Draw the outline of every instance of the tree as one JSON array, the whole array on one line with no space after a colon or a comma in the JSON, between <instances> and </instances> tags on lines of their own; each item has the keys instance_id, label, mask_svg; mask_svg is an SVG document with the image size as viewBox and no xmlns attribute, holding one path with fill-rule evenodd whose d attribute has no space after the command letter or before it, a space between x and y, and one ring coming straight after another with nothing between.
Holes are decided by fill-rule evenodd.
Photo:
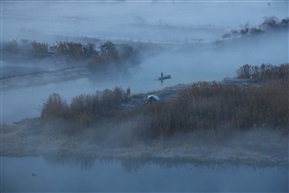
<instances>
[{"instance_id":1,"label":"tree","mask_svg":"<svg viewBox=\"0 0 289 193\"><path fill-rule=\"evenodd\" d=\"M113 63L117 61L119 59L118 52L115 45L110 41L108 41L106 42L102 44L101 43L100 50L100 56L102 61L106 63Z\"/></svg>"},{"instance_id":2,"label":"tree","mask_svg":"<svg viewBox=\"0 0 289 193\"><path fill-rule=\"evenodd\" d=\"M101 52L101 54L111 55L114 56L112 55L117 55L117 51L116 46L110 41L108 41L106 42L102 44L101 44L100 48Z\"/></svg>"},{"instance_id":3,"label":"tree","mask_svg":"<svg viewBox=\"0 0 289 193\"><path fill-rule=\"evenodd\" d=\"M251 72L251 67L247 64L246 64L241 67L241 68L237 70L238 78L250 78L251 73L250 70Z\"/></svg>"},{"instance_id":4,"label":"tree","mask_svg":"<svg viewBox=\"0 0 289 193\"><path fill-rule=\"evenodd\" d=\"M269 17L265 17L263 23L260 25L265 27L267 26L270 27L275 27L278 23L278 18L275 16L271 16Z\"/></svg>"}]
</instances>

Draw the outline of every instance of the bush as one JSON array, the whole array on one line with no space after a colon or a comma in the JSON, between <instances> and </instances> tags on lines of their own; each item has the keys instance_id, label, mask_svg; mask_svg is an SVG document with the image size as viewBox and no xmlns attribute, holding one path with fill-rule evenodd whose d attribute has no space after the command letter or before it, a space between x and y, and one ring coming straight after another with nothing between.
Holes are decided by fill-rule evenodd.
<instances>
[{"instance_id":1,"label":"bush","mask_svg":"<svg viewBox=\"0 0 289 193\"><path fill-rule=\"evenodd\" d=\"M34 41L32 42L31 43L32 52L33 56L37 57L41 57L41 58L45 57L49 55L49 51L48 44L46 43L41 43Z\"/></svg>"},{"instance_id":2,"label":"bush","mask_svg":"<svg viewBox=\"0 0 289 193\"><path fill-rule=\"evenodd\" d=\"M116 45L109 41L106 42L100 45L100 51L92 55L92 56L89 61L88 65L90 69L97 70L106 70L111 68L109 67L113 67L117 68L122 67L124 66L127 67L127 64L132 64L134 65L138 63L137 58L138 53L137 52L133 47L127 44L116 47Z\"/></svg>"},{"instance_id":3,"label":"bush","mask_svg":"<svg viewBox=\"0 0 289 193\"><path fill-rule=\"evenodd\" d=\"M289 63L285 63L287 64L282 64L278 66L274 66L271 64L263 64L259 67L260 66L253 66L246 64L236 71L237 73L237 78L240 79L246 79L250 78L255 80L258 81L270 81L275 80L288 81L289 73Z\"/></svg>"},{"instance_id":4,"label":"bush","mask_svg":"<svg viewBox=\"0 0 289 193\"><path fill-rule=\"evenodd\" d=\"M289 18L285 18L281 20L281 25L286 27L287 25L288 27L289 22Z\"/></svg>"},{"instance_id":5,"label":"bush","mask_svg":"<svg viewBox=\"0 0 289 193\"><path fill-rule=\"evenodd\" d=\"M57 42L57 43L54 49L55 49L55 54L59 56L67 56L78 59L82 58L84 54L83 51L83 47L81 43L71 42Z\"/></svg>"},{"instance_id":6,"label":"bush","mask_svg":"<svg viewBox=\"0 0 289 193\"><path fill-rule=\"evenodd\" d=\"M100 45L101 56L102 55L109 55L113 57L117 57L117 51L116 46L110 41L108 41Z\"/></svg>"},{"instance_id":7,"label":"bush","mask_svg":"<svg viewBox=\"0 0 289 193\"><path fill-rule=\"evenodd\" d=\"M100 45L100 52L92 56L88 64L88 65L91 69L98 70L105 70L109 66L112 64L116 65L119 61L118 51L113 43L109 41L106 42Z\"/></svg>"},{"instance_id":8,"label":"bush","mask_svg":"<svg viewBox=\"0 0 289 193\"><path fill-rule=\"evenodd\" d=\"M271 128L288 130L289 123L288 116L289 118L288 108L289 104L288 99L288 92L284 92L286 85L277 83L270 83L257 87L253 86L249 87L244 87L233 85L224 85L220 83L212 82L199 82L193 84L191 88L180 92L175 100L165 103L153 103L145 107L143 111L146 118L144 122L139 124L146 125L147 129L146 134L151 134L150 137L157 137L164 134L169 135L175 133L197 131L203 130L208 131L212 130L233 129L245 130L255 128Z\"/></svg>"},{"instance_id":9,"label":"bush","mask_svg":"<svg viewBox=\"0 0 289 193\"><path fill-rule=\"evenodd\" d=\"M285 29L287 30L289 22L289 18L285 18L280 21L282 22L279 22L279 19L275 16L269 16L271 17L267 17L263 18L263 21L259 26L253 27L250 28L248 23L247 23L244 25L242 25L240 30L231 30L231 32L223 35L222 38L229 38L232 36L234 37L239 36L258 35L262 34L266 32L272 31L274 30Z\"/></svg>"},{"instance_id":10,"label":"bush","mask_svg":"<svg viewBox=\"0 0 289 193\"><path fill-rule=\"evenodd\" d=\"M92 55L96 53L95 46L95 45L91 43L87 43L86 45L83 45L83 50L85 57L90 58L88 57L94 56Z\"/></svg>"},{"instance_id":11,"label":"bush","mask_svg":"<svg viewBox=\"0 0 289 193\"><path fill-rule=\"evenodd\" d=\"M113 116L120 108L122 103L128 99L128 95L121 88L117 87L113 90L107 89L101 92L97 92L94 94L90 94L86 95L84 94L77 96L73 98L71 104L69 105L61 98L59 94L53 94L49 96L47 100L44 104L41 111L41 118L46 119L63 119L67 120L77 126L86 127L97 121L99 118Z\"/></svg>"},{"instance_id":12,"label":"bush","mask_svg":"<svg viewBox=\"0 0 289 193\"><path fill-rule=\"evenodd\" d=\"M275 16L272 16L268 17L264 17L264 19L262 20L264 20L261 25L262 26L266 26L273 27L279 24L279 19Z\"/></svg>"},{"instance_id":13,"label":"bush","mask_svg":"<svg viewBox=\"0 0 289 193\"><path fill-rule=\"evenodd\" d=\"M42 107L41 114L41 118L46 119L66 119L68 116L69 111L69 107L66 102L66 101L62 99L62 98L59 94L55 93L54 93L52 94L51 94L43 105Z\"/></svg>"},{"instance_id":14,"label":"bush","mask_svg":"<svg viewBox=\"0 0 289 193\"><path fill-rule=\"evenodd\" d=\"M20 50L20 48L18 42L15 40L11 40L13 41L10 41L4 44L3 48L3 52L4 50L5 52L15 54L19 52Z\"/></svg>"},{"instance_id":15,"label":"bush","mask_svg":"<svg viewBox=\"0 0 289 193\"><path fill-rule=\"evenodd\" d=\"M262 30L262 29L254 27L253 27L251 28L250 29L250 34L255 35L261 34L265 32Z\"/></svg>"},{"instance_id":16,"label":"bush","mask_svg":"<svg viewBox=\"0 0 289 193\"><path fill-rule=\"evenodd\" d=\"M56 44L51 46L44 42L31 41L27 40L22 40L19 44L15 39L3 45L2 49L5 53L9 53L14 55L22 53L18 56L26 56L40 58L51 57L62 58L68 60L81 60L88 63L87 64L90 70L95 71L108 71L114 68L117 72L121 68L126 69L130 67L131 65L135 65L139 63L138 58L138 52L131 46L127 44L121 45L116 45L110 41L105 42L100 45L97 50L95 44L89 42L86 44L75 42L62 41L56 42Z\"/></svg>"},{"instance_id":17,"label":"bush","mask_svg":"<svg viewBox=\"0 0 289 193\"><path fill-rule=\"evenodd\" d=\"M255 128L262 129L276 129L288 132L289 124L289 113L288 109L289 103L288 82L289 68L289 64L283 64L279 66L265 65L258 67L253 67L249 65L242 66L238 73L243 73L242 77L253 76L256 72L262 81L260 84L247 86L223 84L216 82L199 82L193 83L191 87L181 91L177 94L176 98L166 102L158 102L142 105L132 108L121 108L121 104L129 99L130 89L128 88L126 92L122 89L117 87L113 90L107 89L101 92L97 92L92 95L81 95L73 98L71 104L67 105L58 94L52 94L45 103L42 110L41 117L45 118L54 119L60 118L67 120L80 128L87 127L99 120L104 118L109 121L118 119L123 121L132 119L131 117L137 118L139 124L131 126L130 130L142 137L151 138L183 132L202 131L208 132L213 131L221 131L225 129L236 130L246 130Z\"/></svg>"}]
</instances>

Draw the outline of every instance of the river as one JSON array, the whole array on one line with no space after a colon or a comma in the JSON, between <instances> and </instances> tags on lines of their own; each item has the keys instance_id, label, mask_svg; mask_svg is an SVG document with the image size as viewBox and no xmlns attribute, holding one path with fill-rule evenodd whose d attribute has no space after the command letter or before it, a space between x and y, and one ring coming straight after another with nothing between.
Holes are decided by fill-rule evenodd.
<instances>
[{"instance_id":1,"label":"river","mask_svg":"<svg viewBox=\"0 0 289 193\"><path fill-rule=\"evenodd\" d=\"M288 167L268 166L250 166L246 165L222 164L175 162L168 160L138 160L88 159L82 158L74 159L62 157L53 158L45 157L35 157L15 158L1 157L2 171L2 192L44 192L104 192L288 192Z\"/></svg>"}]
</instances>

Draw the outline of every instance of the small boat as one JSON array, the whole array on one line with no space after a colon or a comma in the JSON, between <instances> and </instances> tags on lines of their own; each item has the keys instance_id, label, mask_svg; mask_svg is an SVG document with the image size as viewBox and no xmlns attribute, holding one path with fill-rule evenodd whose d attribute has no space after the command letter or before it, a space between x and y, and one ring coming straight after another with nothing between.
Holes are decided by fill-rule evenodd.
<instances>
[{"instance_id":1,"label":"small boat","mask_svg":"<svg viewBox=\"0 0 289 193\"><path fill-rule=\"evenodd\" d=\"M161 81L167 79L171 79L171 75L164 75L166 76L162 76L157 79Z\"/></svg>"}]
</instances>

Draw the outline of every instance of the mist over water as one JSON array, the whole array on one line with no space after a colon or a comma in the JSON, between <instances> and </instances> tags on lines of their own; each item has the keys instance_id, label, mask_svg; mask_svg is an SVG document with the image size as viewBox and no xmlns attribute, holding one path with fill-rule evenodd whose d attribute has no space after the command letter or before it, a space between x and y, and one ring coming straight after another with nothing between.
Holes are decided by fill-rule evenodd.
<instances>
[{"instance_id":1,"label":"mist over water","mask_svg":"<svg viewBox=\"0 0 289 193\"><path fill-rule=\"evenodd\" d=\"M242 44L222 45L214 45L208 48L200 48L195 50L189 49L178 51L170 51L162 52L146 58L142 58L141 64L133 68L121 75L116 76L110 74L111 78L107 78L103 80L92 81L88 78L83 78L75 80L53 83L46 85L35 86L9 90L2 92L2 97L3 103L2 108L3 112L2 117L4 123L11 123L26 117L37 117L40 113L41 106L50 93L58 93L69 102L72 97L85 93L93 93L98 90L103 90L107 88L112 89L117 86L119 86L125 89L130 86L132 93L138 93L151 91L182 83L189 83L197 81L220 81L227 77L233 77L236 75L235 71L244 64L259 65L263 63L270 63L274 65L278 65L288 61L288 38L286 33L280 33L278 37L265 36L257 40L249 40ZM171 75L172 79L167 80L162 84L157 80L161 72Z\"/></svg>"},{"instance_id":2,"label":"mist over water","mask_svg":"<svg viewBox=\"0 0 289 193\"><path fill-rule=\"evenodd\" d=\"M44 100L53 92L61 94L65 99L69 100L73 97L82 93L93 93L97 90L119 86L125 88L130 87L133 93L150 91L181 83L188 83L196 81L219 81L226 77L234 77L237 69L244 64L259 65L263 63L269 63L277 65L288 61L288 32L276 34L269 34L259 37L252 37L243 41L224 43L218 44L213 42L219 39L226 33L233 29L239 29L247 23L251 26L258 26L264 17L276 15L280 19L288 17L288 2L208 2L186 2L170 1L153 3L149 1L137 2L112 2L108 3L93 1L83 3L75 2L33 1L29 2L5 1L2 4L2 41L8 41L14 39L19 41L25 39L51 43L58 41L70 40L74 38L82 39L89 38L96 38L102 40L111 40L117 42L144 42L164 45L168 44L169 48L151 56L147 56L141 59L141 64L131 69L122 76L101 81L93 82L86 78L70 81L54 83L47 85L10 90L2 92L2 119L4 123L10 123L25 117L32 117L39 116L39 110ZM2 76L17 74L58 68L55 64L38 65L37 62L25 64L20 61L13 63L5 61L1 61ZM172 75L172 79L161 84L157 79L161 72Z\"/></svg>"},{"instance_id":3,"label":"mist over water","mask_svg":"<svg viewBox=\"0 0 289 193\"><path fill-rule=\"evenodd\" d=\"M108 40L116 44L146 44L150 49L141 54L140 63L120 73L115 70L104 74L94 75L100 77L82 77L77 79L39 84L23 80L24 86L1 90L1 124L12 124L24 118L39 117L43 102L53 93L59 93L69 104L73 97L82 94L94 94L97 90L112 89L117 86L131 89L132 94L154 91L178 84L186 84L198 81L222 81L225 77L235 78L237 69L245 64L256 65L267 63L278 65L289 61L289 37L288 30L272 32L254 36L223 39L222 36L232 30L240 30L245 26L258 27L265 17L275 16L280 19L288 17L288 1L228 1L223 2L215 1L200 2L171 0L171 1L92 1L25 1L3 0L1 4L1 43L13 40L20 42L24 40L43 42L53 45L58 41L91 42L97 46ZM280 167L275 166L262 168L242 165L229 167L225 164L219 166L177 163L167 163L163 161L139 160L133 163L128 160L99 160L95 158L88 160L82 157L75 160L57 154L53 157L1 158L1 162L2 190L9 191L193 191L229 192L236 191L265 192L288 191L288 166ZM70 60L52 61L48 59L20 60L15 56L12 61L1 57L1 77L16 76L37 72L58 70L76 65ZM173 76L162 83L157 80L161 73ZM118 134L127 130L120 128L114 135L127 137L127 133ZM258 135L253 135L254 140L258 139ZM126 127L126 123L117 127ZM139 124L135 120L132 124ZM82 67L88 63L82 63Z\"/></svg>"}]
</instances>

